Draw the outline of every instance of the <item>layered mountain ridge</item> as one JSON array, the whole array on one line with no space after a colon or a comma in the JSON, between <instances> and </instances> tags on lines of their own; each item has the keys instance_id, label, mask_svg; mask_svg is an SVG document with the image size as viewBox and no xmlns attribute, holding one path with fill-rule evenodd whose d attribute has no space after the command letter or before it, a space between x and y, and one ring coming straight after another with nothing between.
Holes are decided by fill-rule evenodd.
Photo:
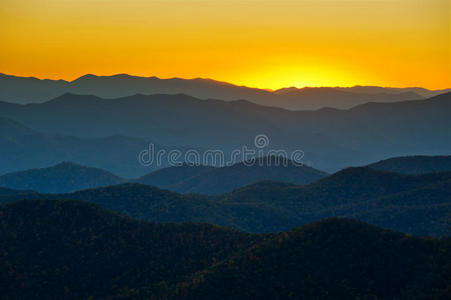
<instances>
[{"instance_id":1,"label":"layered mountain ridge","mask_svg":"<svg viewBox=\"0 0 451 300\"><path fill-rule=\"evenodd\" d=\"M157 77L142 77L120 74L109 76L97 76L90 74L85 75L73 81L55 80L42 80L30 77L22 77L0 74L0 101L19 103L36 103L45 101L65 93L90 94L108 98L115 98L128 96L136 94L184 94L203 99L215 98L229 101L243 99L262 105L281 107L294 110L316 109L324 107L347 108L367 102L373 101L382 102L390 102L408 100L417 100L435 96L450 90L441 90L433 91L421 88L392 88L365 86L357 86L349 88L332 87L306 88L290 88L280 89L273 92L267 90L234 85L229 83L200 78L190 79L173 78L169 79L161 79Z\"/></svg>"}]
</instances>

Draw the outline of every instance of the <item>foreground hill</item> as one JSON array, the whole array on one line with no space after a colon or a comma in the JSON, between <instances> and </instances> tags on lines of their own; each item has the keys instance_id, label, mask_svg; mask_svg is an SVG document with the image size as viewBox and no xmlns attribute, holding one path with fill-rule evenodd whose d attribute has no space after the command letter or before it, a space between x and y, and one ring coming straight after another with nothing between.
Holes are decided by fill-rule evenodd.
<instances>
[{"instance_id":1,"label":"foreground hill","mask_svg":"<svg viewBox=\"0 0 451 300\"><path fill-rule=\"evenodd\" d=\"M2 252L0 259L0 291L3 299L57 298L74 299L136 298L175 299L207 299L217 297L223 299L239 299L298 298L302 295L317 299L346 298L382 298L443 297L450 282L450 267L451 244L449 239L423 239L381 229L351 220L335 219L320 222L285 233L266 235L253 235L205 224L156 224L138 221L117 215L90 204L71 201L42 201L26 201L0 206L0 241Z\"/></svg>"},{"instance_id":2,"label":"foreground hill","mask_svg":"<svg viewBox=\"0 0 451 300\"><path fill-rule=\"evenodd\" d=\"M85 167L80 165L68 162L64 162L48 168L36 169L6 174L0 177L0 186L24 190L32 190L44 193L57 193L70 192L83 189L93 188L118 184L124 182L123 179L109 172L96 168Z\"/></svg>"},{"instance_id":3,"label":"foreground hill","mask_svg":"<svg viewBox=\"0 0 451 300\"><path fill-rule=\"evenodd\" d=\"M90 202L111 210L136 218L160 222L187 222L191 221L212 223L251 232L272 232L285 231L323 218L339 216L354 218L380 226L418 235L446 236L451 235L450 227L451 197L451 172L429 174L415 176L384 172L365 168L349 168L305 186L266 181L247 186L220 196L210 196L191 194L184 195L150 186L137 184L125 184L58 195L38 194L0 196L0 202L11 202L22 199L70 199Z\"/></svg>"},{"instance_id":4,"label":"foreground hill","mask_svg":"<svg viewBox=\"0 0 451 300\"><path fill-rule=\"evenodd\" d=\"M252 162L238 163L231 166L216 168L201 166L190 166L172 167L165 169L156 171L138 179L137 182L171 190L182 193L196 193L216 195L225 193L250 184L265 180L270 180L296 184L308 184L326 176L328 174L310 167L297 165L288 159L273 157L261 157Z\"/></svg>"},{"instance_id":5,"label":"foreground hill","mask_svg":"<svg viewBox=\"0 0 451 300\"><path fill-rule=\"evenodd\" d=\"M451 239L429 240L407 237L402 234L381 229L351 220L329 219L281 234L234 257L209 268L176 285L170 292L173 299L204 299L216 297L222 299L412 299L444 299L449 296L451 262L449 258L451 249Z\"/></svg>"},{"instance_id":6,"label":"foreground hill","mask_svg":"<svg viewBox=\"0 0 451 300\"><path fill-rule=\"evenodd\" d=\"M69 299L103 298L144 286L149 287L165 281L172 281L205 268L239 250L248 248L261 237L204 224L156 224L140 222L114 214L91 204L69 201L25 201L0 207L0 243L2 251L0 258L0 292L3 299Z\"/></svg>"},{"instance_id":7,"label":"foreground hill","mask_svg":"<svg viewBox=\"0 0 451 300\"><path fill-rule=\"evenodd\" d=\"M85 75L71 82L60 80L40 80L36 78L26 78L0 74L0 101L24 103L42 102L68 92L72 93L96 95L100 97L111 98L130 96L138 93L145 94L184 94L203 99L212 98L216 99L231 100L245 99L261 105L278 106L290 109L317 109L322 107L349 108L356 105L372 101L379 102L390 102L406 100L416 100L433 96L446 91L431 91L424 89L396 89L372 87L337 88L307 88L299 89L295 88L283 89L273 92L267 90L244 87L208 79L182 79L178 78L162 79L155 77L140 77L123 74L108 76Z\"/></svg>"},{"instance_id":8,"label":"foreground hill","mask_svg":"<svg viewBox=\"0 0 451 300\"><path fill-rule=\"evenodd\" d=\"M311 162L315 168L327 171L335 171L351 165L363 165L389 157L411 155L448 155L450 150L450 118L451 92L425 100L390 103L367 103L348 110L324 109L316 111L289 111L278 108L260 106L246 101L236 101L202 100L184 95L137 95L114 99L103 99L98 97L67 94L41 104L20 105L0 102L0 116L12 119L40 132L98 139L108 136L126 136L135 137L143 141L151 141L159 145L172 145L176 148L196 147L223 151L227 154L236 149L241 149L245 146L252 146L256 135L265 134L269 139L268 149L286 150L289 156L293 150L304 151L304 162ZM148 145L126 154L127 158L136 160L125 165L130 166L138 164L136 157L141 150L147 149ZM96 152L99 162L110 151L117 153L111 146L107 150ZM42 140L36 140L37 148L44 148L47 144ZM5 145L7 150L14 146L10 144ZM119 172L113 172L122 176Z\"/></svg>"},{"instance_id":9,"label":"foreground hill","mask_svg":"<svg viewBox=\"0 0 451 300\"><path fill-rule=\"evenodd\" d=\"M386 171L405 174L422 174L436 172L451 172L451 156L409 156L407 157L402 157L392 158L384 160L368 165L368 167L378 170Z\"/></svg>"},{"instance_id":10,"label":"foreground hill","mask_svg":"<svg viewBox=\"0 0 451 300\"><path fill-rule=\"evenodd\" d=\"M223 196L222 205L236 207L237 211L234 216L244 218L252 213L248 209L253 208L257 211L266 209L271 212L283 209L283 216L287 219L295 222L299 225L329 217L340 216L351 217L377 225L402 231L422 235L451 235L451 230L449 226L451 209L451 172L413 176L378 171L367 168L349 168L305 186L299 186L276 183L263 182L239 189ZM279 219L275 218L273 222L249 223L263 231L272 231L275 229L263 226L274 226ZM279 223L280 228L289 229ZM236 204L244 208L239 209Z\"/></svg>"}]
</instances>

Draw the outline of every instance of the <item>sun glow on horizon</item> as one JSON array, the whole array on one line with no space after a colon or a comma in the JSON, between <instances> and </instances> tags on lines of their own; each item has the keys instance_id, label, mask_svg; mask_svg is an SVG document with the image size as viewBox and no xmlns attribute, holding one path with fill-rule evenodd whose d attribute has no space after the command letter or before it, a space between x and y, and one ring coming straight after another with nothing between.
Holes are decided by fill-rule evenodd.
<instances>
[{"instance_id":1,"label":"sun glow on horizon","mask_svg":"<svg viewBox=\"0 0 451 300\"><path fill-rule=\"evenodd\" d=\"M0 46L0 72L20 76L72 80L84 74L109 75L123 73L139 76L156 76L162 78L207 78L256 88L275 89L294 86L299 87L372 85L400 87L420 86L432 89L451 88L450 61L450 6L448 0L398 0L394 1L380 0L363 1L313 0L296 1L288 0L236 0L222 1L216 0L130 1L110 0L91 1L87 0L3 0L0 4L0 32L2 39Z\"/></svg>"}]
</instances>

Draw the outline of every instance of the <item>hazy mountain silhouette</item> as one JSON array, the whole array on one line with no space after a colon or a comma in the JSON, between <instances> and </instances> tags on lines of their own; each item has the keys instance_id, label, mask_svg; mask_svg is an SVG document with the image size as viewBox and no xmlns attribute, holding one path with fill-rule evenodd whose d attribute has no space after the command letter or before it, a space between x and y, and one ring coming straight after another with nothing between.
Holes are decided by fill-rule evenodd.
<instances>
[{"instance_id":1,"label":"hazy mountain silhouette","mask_svg":"<svg viewBox=\"0 0 451 300\"><path fill-rule=\"evenodd\" d=\"M386 87L368 86L356 86L352 87L337 87L337 89L349 92L352 92L368 94L391 93L406 93L411 92L419 95L425 98L433 97L444 93L451 92L451 89L435 90L430 90L423 88L419 87L399 88Z\"/></svg>"},{"instance_id":2,"label":"hazy mountain silhouette","mask_svg":"<svg viewBox=\"0 0 451 300\"><path fill-rule=\"evenodd\" d=\"M227 102L216 100L200 100L186 95L154 95L150 96L138 95L116 99L103 99L93 96L83 96L67 94L42 104L20 105L0 103L0 116L13 119L41 132L93 138L115 135L130 136L164 145L208 148L225 150L240 149L244 145L253 145L254 136L264 133L270 138L270 149L301 150L305 152L305 161L309 161L320 170L333 171L352 165L362 165L389 157L411 155L449 155L451 147L449 121L451 117L451 92L425 100L390 103L368 103L347 110L324 109L316 111L305 111L293 112L278 108L263 107L246 101Z\"/></svg>"},{"instance_id":3,"label":"hazy mountain silhouette","mask_svg":"<svg viewBox=\"0 0 451 300\"><path fill-rule=\"evenodd\" d=\"M392 298L445 297L449 280L451 246L450 239L418 238L345 219L330 219L279 234L253 235L205 224L154 224L123 217L87 203L72 201L41 201L26 201L0 206L0 238L3 254L0 258L0 292L5 299L45 298L50 294L56 298L93 299L110 298L169 299L208 299L217 297L239 299L298 298L308 296L318 299L343 298Z\"/></svg>"},{"instance_id":4,"label":"hazy mountain silhouette","mask_svg":"<svg viewBox=\"0 0 451 300\"><path fill-rule=\"evenodd\" d=\"M133 138L117 135L91 139L53 134L46 134L35 131L17 122L0 117L0 174L37 168L46 168L64 161L71 161L83 165L105 169L126 178L135 178L141 176L158 167L157 165L145 166L141 165L138 160L138 152L149 148L149 142L144 139ZM186 149L179 147L167 147L154 144L155 152L162 150L166 153L163 158L165 158L170 150L178 149L183 153ZM168 166L167 159L162 159L162 167ZM195 148L201 153L202 149Z\"/></svg>"},{"instance_id":5,"label":"hazy mountain silhouette","mask_svg":"<svg viewBox=\"0 0 451 300\"><path fill-rule=\"evenodd\" d=\"M208 196L196 194L181 194L141 184L125 184L81 191L68 194L47 194L31 193L27 195L7 195L0 198L0 202L11 202L22 199L70 199L90 202L111 210L136 218L159 222L204 222L226 226L251 232L276 232L286 230L325 218L338 216L351 217L377 225L413 234L441 236L451 235L449 224L449 215L451 207L451 172L434 173L416 176L385 172L363 167L361 168L349 168L304 186L267 181L259 182L220 196Z\"/></svg>"},{"instance_id":6,"label":"hazy mountain silhouette","mask_svg":"<svg viewBox=\"0 0 451 300\"><path fill-rule=\"evenodd\" d=\"M288 159L273 157L262 157L256 159L255 162L239 163L233 165L220 168L214 168L202 166L189 166L173 167L153 172L138 179L137 182L182 193L222 194L253 183L264 180L269 180L278 181L296 184L307 184L326 176L327 174L323 172L307 166L298 166Z\"/></svg>"},{"instance_id":7,"label":"hazy mountain silhouette","mask_svg":"<svg viewBox=\"0 0 451 300\"><path fill-rule=\"evenodd\" d=\"M144 184L183 193L222 194L243 186L263 180L272 180L298 184L308 184L328 174L306 166L296 166L291 160L273 157L258 158L252 167L241 162L228 167L217 168L208 166L192 165L185 164L156 170L134 181ZM14 172L0 176L0 187L23 190L31 190L44 193L66 193L79 190L119 184L128 181L111 173L98 168L87 167L69 162L64 162L50 167Z\"/></svg>"},{"instance_id":8,"label":"hazy mountain silhouette","mask_svg":"<svg viewBox=\"0 0 451 300\"><path fill-rule=\"evenodd\" d=\"M200 78L192 79L182 79L178 78L166 79L160 79L156 77L139 77L122 74L110 76L97 76L89 74L70 82L62 80L40 80L36 78L29 78L0 74L0 101L19 103L43 102L65 93L88 94L96 95L100 97L111 98L125 97L139 93L144 94L185 94L202 99L215 98L229 101L233 100L244 99L261 105L274 106L297 110L318 109L323 107L344 108L349 108L356 105L372 101L377 102L390 102L406 100L416 100L434 96L450 90L432 91L420 88L409 88L403 89L372 87L334 88L290 88L278 90L273 92L266 90L233 85L229 83Z\"/></svg>"},{"instance_id":9,"label":"hazy mountain silhouette","mask_svg":"<svg viewBox=\"0 0 451 300\"><path fill-rule=\"evenodd\" d=\"M113 185L124 183L123 179L109 172L96 168L85 167L80 165L68 162L64 162L48 168L36 169L11 173L0 176L0 186L22 190L32 190L45 193L56 193L69 192L84 189Z\"/></svg>"},{"instance_id":10,"label":"hazy mountain silhouette","mask_svg":"<svg viewBox=\"0 0 451 300\"><path fill-rule=\"evenodd\" d=\"M406 157L400 157L392 158L384 160L368 165L368 167L375 169L380 170L399 173L406 174L423 174L437 172L451 172L451 156L408 156Z\"/></svg>"},{"instance_id":11,"label":"hazy mountain silhouette","mask_svg":"<svg viewBox=\"0 0 451 300\"><path fill-rule=\"evenodd\" d=\"M418 100L426 98L411 91L401 91L397 93L391 90L385 91L383 87L380 93L361 93L354 91L349 91L343 88L325 87L312 88L311 86L305 88L293 88L281 89L274 92L273 95L277 95L274 101L277 104L267 101L264 102L252 101L258 104L270 106L276 106L291 110L313 110L325 108L348 109L355 106L369 102L393 102L409 100Z\"/></svg>"}]
</instances>

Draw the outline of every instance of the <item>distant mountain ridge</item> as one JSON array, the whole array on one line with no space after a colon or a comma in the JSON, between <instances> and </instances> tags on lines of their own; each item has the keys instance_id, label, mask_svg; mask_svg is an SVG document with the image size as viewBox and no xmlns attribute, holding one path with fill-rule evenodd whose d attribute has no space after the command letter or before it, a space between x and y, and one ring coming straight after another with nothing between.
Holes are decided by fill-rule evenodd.
<instances>
[{"instance_id":1,"label":"distant mountain ridge","mask_svg":"<svg viewBox=\"0 0 451 300\"><path fill-rule=\"evenodd\" d=\"M108 186L128 182L136 182L181 193L222 194L243 186L263 180L272 180L298 184L308 184L328 174L305 166L297 166L288 159L262 157L253 166L242 163L238 163L228 167L216 167L184 164L180 166L174 166L157 170L135 180L131 178L127 179L122 178L102 169L84 166L69 162L63 162L50 167L14 172L0 176L0 187L18 190L30 190L42 193L65 193L92 188Z\"/></svg>"},{"instance_id":2,"label":"distant mountain ridge","mask_svg":"<svg viewBox=\"0 0 451 300\"><path fill-rule=\"evenodd\" d=\"M155 171L138 179L137 182L182 193L195 193L215 195L222 194L244 186L264 180L269 180L285 182L295 184L309 184L327 175L326 173L307 166L303 166L295 165L291 160L282 158L272 157L262 157L256 159L255 163L237 163L231 166L227 166L220 168L216 168L201 166L192 166L186 165L178 167L172 167L165 169ZM162 177L168 179L162 181ZM176 178L180 180L173 180Z\"/></svg>"},{"instance_id":3,"label":"distant mountain ridge","mask_svg":"<svg viewBox=\"0 0 451 300\"><path fill-rule=\"evenodd\" d=\"M138 160L138 154L142 151L149 148L149 141L145 139L127 137L122 135L112 135L96 138L82 138L71 136L38 132L15 121L0 117L0 176L7 173L39 168L45 168L65 161L69 161L79 164L103 169L125 178L137 178L159 167L154 165L144 167ZM187 149L180 147L167 147L153 143L155 151L163 150L167 153L172 150L178 150L184 153ZM167 160L162 159L162 167L168 166ZM197 152L202 153L202 149L194 148Z\"/></svg>"},{"instance_id":4,"label":"distant mountain ridge","mask_svg":"<svg viewBox=\"0 0 451 300\"><path fill-rule=\"evenodd\" d=\"M214 98L229 101L243 99L262 105L280 107L293 110L319 109L324 107L341 108L348 108L368 102L391 102L407 100L418 100L434 96L451 90L443 90L433 91L421 88L391 88L358 86L350 88L331 87L315 88L292 88L282 89L272 92L267 90L234 85L209 79L198 78L194 79L183 79L179 78L163 79L155 77L142 77L120 74L109 76L98 76L87 74L73 81L55 80L42 80L31 77L22 77L0 74L0 101L19 103L33 103L43 102L61 95L65 93L90 94L106 98L113 98L124 97L139 94L186 94L197 98L206 99Z\"/></svg>"},{"instance_id":5,"label":"distant mountain ridge","mask_svg":"<svg viewBox=\"0 0 451 300\"><path fill-rule=\"evenodd\" d=\"M451 171L451 156L408 156L406 157L401 157L391 158L384 160L368 165L368 167L379 170L405 174L411 174L415 175L422 174L437 172L442 172Z\"/></svg>"},{"instance_id":6,"label":"distant mountain ridge","mask_svg":"<svg viewBox=\"0 0 451 300\"><path fill-rule=\"evenodd\" d=\"M116 99L104 99L94 96L86 96L67 94L42 104L19 105L0 102L0 117L11 119L39 132L55 135L75 136L79 138L103 138L107 136L123 136L141 140L141 144L151 141L158 145L190 148L217 149L227 152L247 146L253 146L255 135L264 134L270 139L269 149L283 149L290 153L295 150L303 150L305 162L311 162L314 167L330 172L352 165L362 165L389 157L412 155L449 155L451 147L449 121L451 117L451 92L425 100L408 101L392 103L367 103L348 110L324 109L316 111L289 111L279 108L264 107L245 101L202 100L184 95L154 95L150 96L138 95ZM140 150L127 154L136 157L140 151L149 146L143 145ZM5 149L9 148L14 144L8 143ZM106 149L103 154L114 151Z\"/></svg>"},{"instance_id":7,"label":"distant mountain ridge","mask_svg":"<svg viewBox=\"0 0 451 300\"><path fill-rule=\"evenodd\" d=\"M79 190L119 184L124 182L125 180L109 172L97 168L87 167L68 162L63 162L51 167L40 169L36 169L6 174L0 177L0 187L5 187L22 190L32 190L43 193L55 193L70 192Z\"/></svg>"},{"instance_id":8,"label":"distant mountain ridge","mask_svg":"<svg viewBox=\"0 0 451 300\"><path fill-rule=\"evenodd\" d=\"M291 160L273 156L257 158L254 162L250 161L237 163L230 166L218 167L188 164L184 163L179 166L173 166L156 170L137 179L125 179L98 168L86 167L73 163L65 162L46 168L34 169L10 173L0 176L0 187L24 191L29 190L44 193L66 193L86 189L118 184L128 182L135 182L173 191L180 193L193 193L211 195L217 195L222 194L263 181L282 182L288 185L307 185L327 176L328 174L310 167L301 165L295 165ZM410 157L395 157L368 165L367 167L376 170L409 175L418 175L439 172L451 172L451 156L414 156Z\"/></svg>"},{"instance_id":9,"label":"distant mountain ridge","mask_svg":"<svg viewBox=\"0 0 451 300\"><path fill-rule=\"evenodd\" d=\"M446 93L451 91L451 88L447 89L435 90L431 90L419 87L394 88L392 87L366 86L357 85L352 87L328 87L330 88L338 90L356 93L371 94L381 94L386 93L390 94L407 93L411 92L425 98L429 98L441 94ZM274 91L274 93L281 94L289 92L293 92L298 90L302 90L302 88L291 87L287 88L282 88ZM309 89L308 87L304 89ZM316 88L309 88L314 89Z\"/></svg>"}]
</instances>

